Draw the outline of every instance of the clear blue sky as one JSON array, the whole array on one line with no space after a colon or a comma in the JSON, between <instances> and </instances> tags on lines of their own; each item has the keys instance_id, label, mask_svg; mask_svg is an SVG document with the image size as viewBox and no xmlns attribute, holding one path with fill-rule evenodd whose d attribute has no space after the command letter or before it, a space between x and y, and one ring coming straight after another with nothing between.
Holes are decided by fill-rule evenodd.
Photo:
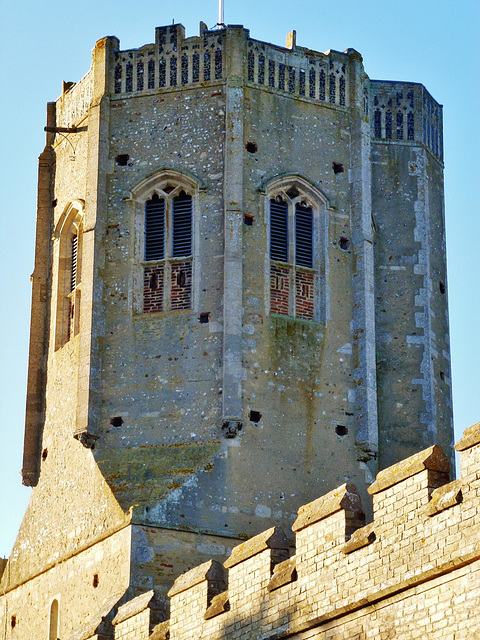
<instances>
[{"instance_id":1,"label":"clear blue sky","mask_svg":"<svg viewBox=\"0 0 480 640\"><path fill-rule=\"evenodd\" d=\"M423 83L444 108L447 240L455 422L457 438L468 425L480 420L480 354L478 324L480 315L478 242L480 237L480 173L479 80L480 58L479 53L480 3L476 0L432 0L323 2L319 0L225 0L225 22L249 27L252 37L284 45L287 32L297 29L297 44L319 50L355 48L363 55L366 72L374 79L405 80ZM0 17L3 58L1 81L1 116L2 134L1 169L0 298L3 308L0 317L1 356L0 403L0 556L9 555L31 491L21 486L21 475L30 297L29 277L33 269L37 159L44 145L45 105L59 96L62 80L77 81L88 71L94 41L109 34L119 36L122 49L139 47L154 40L154 27L181 21L189 35L197 35L200 19L212 27L217 21L217 0L194 1L146 0L141 3L122 0L15 2L4 1Z\"/></svg>"}]
</instances>

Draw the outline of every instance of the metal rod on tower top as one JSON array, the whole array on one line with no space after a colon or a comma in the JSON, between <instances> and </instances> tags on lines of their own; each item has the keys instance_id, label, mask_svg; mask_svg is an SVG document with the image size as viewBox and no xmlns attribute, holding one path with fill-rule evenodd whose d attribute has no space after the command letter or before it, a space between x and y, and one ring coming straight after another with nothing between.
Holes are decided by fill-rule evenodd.
<instances>
[{"instance_id":1,"label":"metal rod on tower top","mask_svg":"<svg viewBox=\"0 0 480 640\"><path fill-rule=\"evenodd\" d=\"M224 0L219 0L219 4L218 23L219 25L223 25L224 23Z\"/></svg>"}]
</instances>

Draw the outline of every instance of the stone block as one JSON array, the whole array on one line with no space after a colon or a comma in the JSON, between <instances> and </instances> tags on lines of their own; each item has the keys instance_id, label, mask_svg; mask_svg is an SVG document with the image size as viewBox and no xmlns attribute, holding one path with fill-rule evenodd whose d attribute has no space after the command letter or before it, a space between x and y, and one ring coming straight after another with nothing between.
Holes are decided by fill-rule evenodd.
<instances>
[{"instance_id":1,"label":"stone block","mask_svg":"<svg viewBox=\"0 0 480 640\"><path fill-rule=\"evenodd\" d=\"M233 548L232 552L228 559L223 563L226 568L231 568L263 551L270 549L274 551L288 551L289 547L285 533L278 527L273 527L237 546Z\"/></svg>"}]
</instances>

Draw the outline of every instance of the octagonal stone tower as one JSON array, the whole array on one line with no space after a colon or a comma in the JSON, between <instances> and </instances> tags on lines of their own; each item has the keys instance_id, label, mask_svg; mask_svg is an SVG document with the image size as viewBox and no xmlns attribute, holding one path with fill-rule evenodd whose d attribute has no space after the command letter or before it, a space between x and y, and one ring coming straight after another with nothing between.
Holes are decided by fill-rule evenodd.
<instances>
[{"instance_id":1,"label":"octagonal stone tower","mask_svg":"<svg viewBox=\"0 0 480 640\"><path fill-rule=\"evenodd\" d=\"M24 586L40 575L50 575L30 612L32 629L52 619L52 607L75 612L59 616L65 635L90 617L93 596L68 604L84 582L101 603L154 586L162 595L182 570L213 556L222 559L232 545L275 524L289 528L299 507L347 480L356 484L368 510L367 488L377 471L436 442L451 452L452 422L445 260L441 108L421 84L369 80L358 51L320 53L297 45L292 31L285 48L252 39L241 25L211 31L201 22L200 36L187 38L181 24L156 29L155 43L123 52L115 36L97 42L91 69L79 83L65 83L60 99L48 105L47 144L40 158L37 236L23 479L35 488L3 581L14 602L21 603Z\"/></svg>"}]
</instances>

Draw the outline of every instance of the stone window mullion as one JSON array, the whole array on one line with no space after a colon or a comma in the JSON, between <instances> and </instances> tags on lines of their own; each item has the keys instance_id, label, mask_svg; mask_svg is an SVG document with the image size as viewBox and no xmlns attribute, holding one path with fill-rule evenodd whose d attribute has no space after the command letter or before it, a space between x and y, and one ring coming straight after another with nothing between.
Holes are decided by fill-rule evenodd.
<instances>
[{"instance_id":1,"label":"stone window mullion","mask_svg":"<svg viewBox=\"0 0 480 640\"><path fill-rule=\"evenodd\" d=\"M164 262L164 275L163 298L163 309L166 313L171 310L171 280L172 264L170 259L166 259Z\"/></svg>"},{"instance_id":2,"label":"stone window mullion","mask_svg":"<svg viewBox=\"0 0 480 640\"><path fill-rule=\"evenodd\" d=\"M194 217L193 196L189 192L192 188L184 188L182 184L172 180L172 183L164 182L156 186L153 194L145 202L143 209L143 224L138 228L140 240L138 249L143 268L143 302L139 311L146 313L168 312L192 308L193 272L193 223ZM159 222L163 217L163 223Z\"/></svg>"},{"instance_id":3,"label":"stone window mullion","mask_svg":"<svg viewBox=\"0 0 480 640\"><path fill-rule=\"evenodd\" d=\"M164 279L163 302L163 308L166 312L170 311L171 305L171 273L172 267L171 263L173 236L173 212L172 199L170 196L166 201L166 207L165 222L166 226L165 245Z\"/></svg>"}]
</instances>

